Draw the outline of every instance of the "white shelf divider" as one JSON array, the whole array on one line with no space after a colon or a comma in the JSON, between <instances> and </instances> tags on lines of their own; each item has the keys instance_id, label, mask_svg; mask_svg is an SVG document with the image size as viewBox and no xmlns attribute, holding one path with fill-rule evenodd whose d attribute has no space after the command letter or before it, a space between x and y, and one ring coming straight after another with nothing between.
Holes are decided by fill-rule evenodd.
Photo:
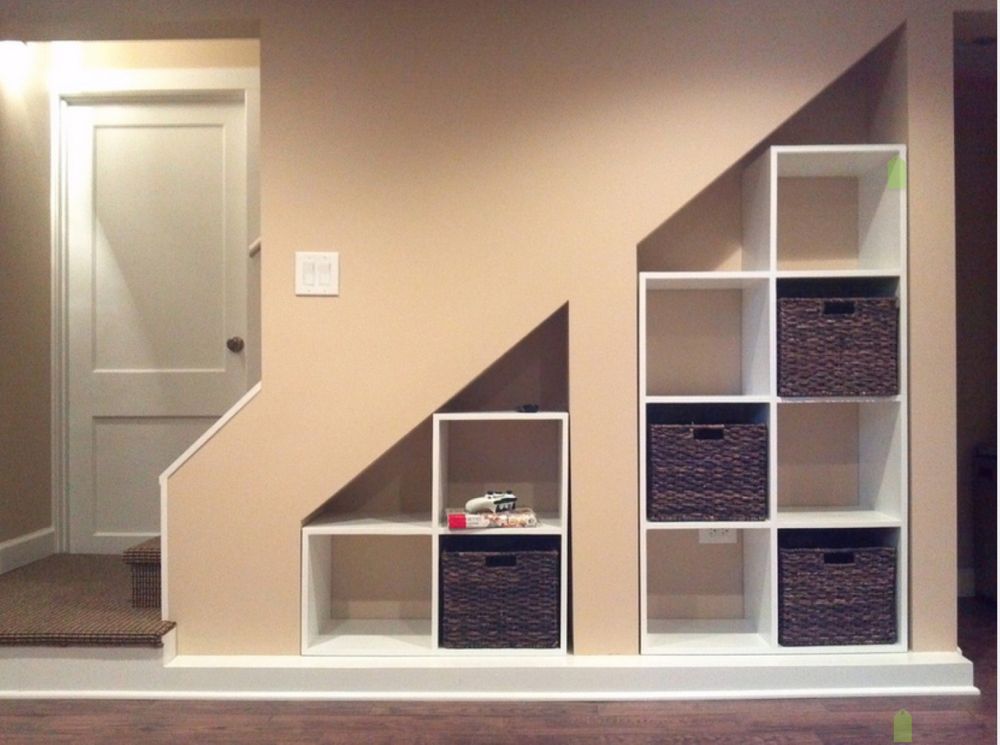
<instances>
[{"instance_id":1,"label":"white shelf divider","mask_svg":"<svg viewBox=\"0 0 1000 745\"><path fill-rule=\"evenodd\" d=\"M732 395L702 396L684 395L680 396L664 395L650 395L644 397L644 404L669 404L713 404L717 405L740 404L769 404L773 398L768 395Z\"/></svg>"},{"instance_id":2,"label":"white shelf divider","mask_svg":"<svg viewBox=\"0 0 1000 745\"><path fill-rule=\"evenodd\" d=\"M387 535L422 534L432 534L432 526L431 513L421 514L383 514L357 515L350 514L323 515L302 528L305 536L317 535L352 534Z\"/></svg>"},{"instance_id":3,"label":"white shelf divider","mask_svg":"<svg viewBox=\"0 0 1000 745\"><path fill-rule=\"evenodd\" d=\"M429 655L433 653L430 619L351 619L342 621L331 620L322 626L304 654L321 656L334 655L357 656L378 656Z\"/></svg>"}]
</instances>

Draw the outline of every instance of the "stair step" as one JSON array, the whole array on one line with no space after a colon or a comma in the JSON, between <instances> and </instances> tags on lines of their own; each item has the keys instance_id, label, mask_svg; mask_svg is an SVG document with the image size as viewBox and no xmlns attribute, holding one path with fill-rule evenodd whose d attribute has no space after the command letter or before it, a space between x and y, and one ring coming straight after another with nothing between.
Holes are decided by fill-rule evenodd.
<instances>
[{"instance_id":1,"label":"stair step","mask_svg":"<svg viewBox=\"0 0 1000 745\"><path fill-rule=\"evenodd\" d=\"M130 566L131 574L131 598L132 606L136 608L158 608L161 604L161 556L160 537L157 536L134 546L123 552L123 561Z\"/></svg>"},{"instance_id":2,"label":"stair step","mask_svg":"<svg viewBox=\"0 0 1000 745\"><path fill-rule=\"evenodd\" d=\"M0 649L13 646L48 647L163 647L163 637L176 625L163 619L158 608L132 608L129 597L129 567L117 556L82 554L56 554L0 575ZM0 741L7 742L0 731Z\"/></svg>"}]
</instances>

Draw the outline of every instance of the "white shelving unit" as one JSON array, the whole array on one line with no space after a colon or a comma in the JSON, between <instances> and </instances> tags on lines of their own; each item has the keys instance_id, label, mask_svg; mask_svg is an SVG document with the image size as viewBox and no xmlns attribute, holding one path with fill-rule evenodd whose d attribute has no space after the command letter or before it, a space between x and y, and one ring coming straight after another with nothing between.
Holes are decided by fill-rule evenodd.
<instances>
[{"instance_id":1,"label":"white shelving unit","mask_svg":"<svg viewBox=\"0 0 1000 745\"><path fill-rule=\"evenodd\" d=\"M907 543L908 487L906 319L906 191L903 177L906 148L901 145L771 146L743 174L743 233L740 271L644 272L639 274L640 573L641 651L645 654L714 654L718 655L887 652L907 650ZM897 547L897 643L889 645L784 648L778 644L778 538L783 529L877 529ZM841 289L855 284L900 299L899 395L882 398L784 398L777 395L776 299L806 283L828 283ZM650 421L684 421L702 411L722 420L744 421L749 409L769 426L769 507L767 520L750 522L652 522L647 519L647 432ZM702 542L709 529L733 531L735 543Z\"/></svg>"},{"instance_id":2,"label":"white shelving unit","mask_svg":"<svg viewBox=\"0 0 1000 745\"><path fill-rule=\"evenodd\" d=\"M425 501L426 511L389 514L360 512L319 516L302 528L302 654L322 656L479 655L547 655L567 653L568 558L568 413L543 411L534 414L514 412L441 413L433 415L432 490ZM451 536L558 536L560 549L560 645L558 649L498 649L452 650L439 647L439 567L441 542ZM488 491L511 489L518 497L518 506L533 508L540 519L538 527L451 531L447 526L446 509L461 508L468 499Z\"/></svg>"}]
</instances>

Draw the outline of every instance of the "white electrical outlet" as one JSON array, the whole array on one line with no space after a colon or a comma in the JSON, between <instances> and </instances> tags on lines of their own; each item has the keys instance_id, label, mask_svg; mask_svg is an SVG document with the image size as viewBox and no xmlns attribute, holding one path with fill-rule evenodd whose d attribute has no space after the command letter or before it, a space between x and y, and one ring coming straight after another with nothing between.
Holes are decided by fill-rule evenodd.
<instances>
[{"instance_id":1,"label":"white electrical outlet","mask_svg":"<svg viewBox=\"0 0 1000 745\"><path fill-rule=\"evenodd\" d=\"M737 536L735 529L711 528L699 530L699 544L731 544L736 543Z\"/></svg>"}]
</instances>

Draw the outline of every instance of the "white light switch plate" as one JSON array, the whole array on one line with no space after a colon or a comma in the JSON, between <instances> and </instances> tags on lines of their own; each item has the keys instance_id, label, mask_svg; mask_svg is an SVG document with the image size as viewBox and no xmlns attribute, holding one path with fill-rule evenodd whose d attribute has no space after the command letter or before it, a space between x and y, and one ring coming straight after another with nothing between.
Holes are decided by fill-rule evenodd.
<instances>
[{"instance_id":1,"label":"white light switch plate","mask_svg":"<svg viewBox=\"0 0 1000 745\"><path fill-rule=\"evenodd\" d=\"M339 296L339 252L313 252L297 251L295 255L295 294L301 296Z\"/></svg>"}]
</instances>

